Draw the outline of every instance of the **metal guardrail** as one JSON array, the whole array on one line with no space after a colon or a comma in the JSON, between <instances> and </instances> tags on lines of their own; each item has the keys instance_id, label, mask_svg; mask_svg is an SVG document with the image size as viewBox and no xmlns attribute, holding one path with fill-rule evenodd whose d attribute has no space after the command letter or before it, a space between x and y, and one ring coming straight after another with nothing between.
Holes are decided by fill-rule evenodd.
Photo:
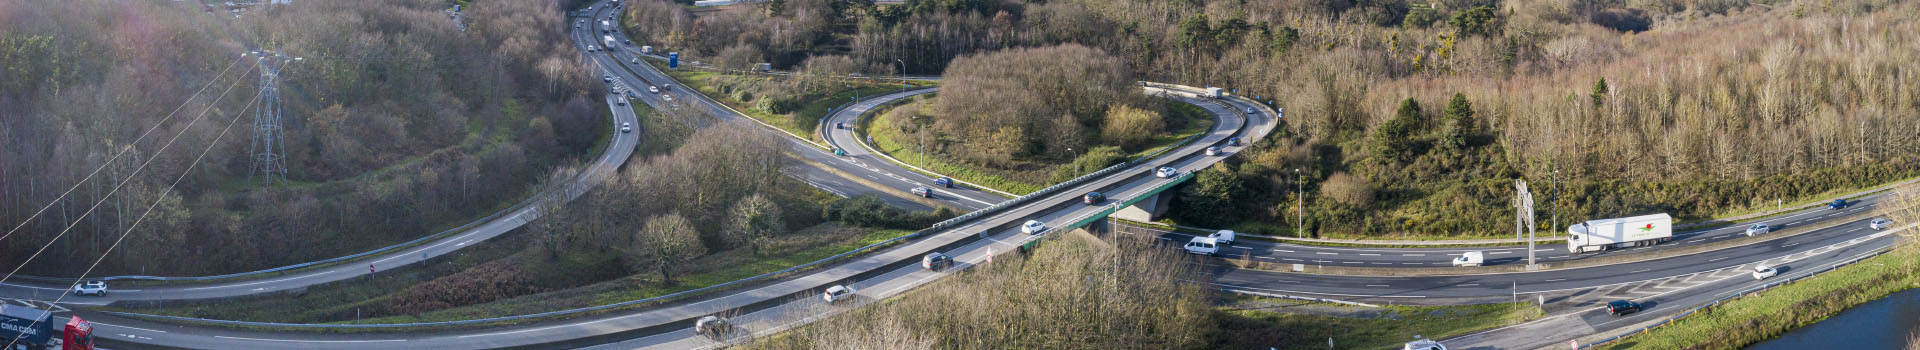
<instances>
[{"instance_id":1,"label":"metal guardrail","mask_svg":"<svg viewBox=\"0 0 1920 350\"><path fill-rule=\"evenodd\" d=\"M1777 281L1745 289L1689 310L1661 321L1655 324L1642 327L1628 332L1585 344L1581 344L1581 348L1592 348L1632 336L1644 333L1658 327L1668 325L1702 310L1718 305L1724 302L1742 297L1765 290L1806 279L1850 265L1892 251L1895 247L1889 246L1853 257L1849 260L1831 265L1817 272ZM1916 226L1909 225L1905 228L1892 230L1888 232L1910 229Z\"/></svg>"}]
</instances>

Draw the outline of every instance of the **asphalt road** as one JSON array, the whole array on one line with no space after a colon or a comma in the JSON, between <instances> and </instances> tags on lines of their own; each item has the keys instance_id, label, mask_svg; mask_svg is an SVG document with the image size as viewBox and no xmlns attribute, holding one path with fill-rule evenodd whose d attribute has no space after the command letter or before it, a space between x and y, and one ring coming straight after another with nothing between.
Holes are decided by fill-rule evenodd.
<instances>
[{"instance_id":1,"label":"asphalt road","mask_svg":"<svg viewBox=\"0 0 1920 350\"><path fill-rule=\"evenodd\" d=\"M1525 264L1527 246L1477 247L1393 248L1337 247L1269 242L1242 238L1222 254L1237 256L1243 252L1255 259L1276 263L1388 268L1433 267L1449 267L1453 259L1468 251L1479 251L1485 253L1485 265ZM1769 223L1775 235L1785 230L1826 225L1832 220L1871 211L1882 197L1870 196L1849 202L1847 207L1835 211L1820 206L1754 221L1748 221L1711 229L1677 232L1673 241L1651 246L1572 254L1565 243L1539 244L1533 247L1537 262L1560 262L1654 252L1745 237L1745 230L1754 223ZM1128 225L1123 228L1126 233L1156 235L1175 242L1185 242L1194 236L1161 229Z\"/></svg>"}]
</instances>

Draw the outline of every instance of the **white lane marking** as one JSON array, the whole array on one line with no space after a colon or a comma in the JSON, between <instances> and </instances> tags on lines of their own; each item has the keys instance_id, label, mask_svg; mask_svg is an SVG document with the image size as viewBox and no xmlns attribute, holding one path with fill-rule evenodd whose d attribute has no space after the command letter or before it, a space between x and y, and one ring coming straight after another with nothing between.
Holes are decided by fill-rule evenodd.
<instances>
[{"instance_id":1,"label":"white lane marking","mask_svg":"<svg viewBox=\"0 0 1920 350\"><path fill-rule=\"evenodd\" d=\"M1374 285L1370 284L1365 286L1372 287L1388 287L1388 285Z\"/></svg>"},{"instance_id":2,"label":"white lane marking","mask_svg":"<svg viewBox=\"0 0 1920 350\"><path fill-rule=\"evenodd\" d=\"M1477 286L1480 284L1461 284L1459 285L1456 286L1462 287Z\"/></svg>"},{"instance_id":3,"label":"white lane marking","mask_svg":"<svg viewBox=\"0 0 1920 350\"><path fill-rule=\"evenodd\" d=\"M1281 260L1288 261L1303 261L1299 259L1286 258L1281 258Z\"/></svg>"},{"instance_id":4,"label":"white lane marking","mask_svg":"<svg viewBox=\"0 0 1920 350\"><path fill-rule=\"evenodd\" d=\"M1284 252L1291 253L1296 252L1291 250L1274 249L1273 251L1278 252Z\"/></svg>"},{"instance_id":5,"label":"white lane marking","mask_svg":"<svg viewBox=\"0 0 1920 350\"><path fill-rule=\"evenodd\" d=\"M1375 262L1371 264L1384 265L1392 265L1392 263L1384 262Z\"/></svg>"},{"instance_id":6,"label":"white lane marking","mask_svg":"<svg viewBox=\"0 0 1920 350\"><path fill-rule=\"evenodd\" d=\"M1693 240L1686 241L1683 243L1691 243L1703 241L1705 239L1697 239Z\"/></svg>"},{"instance_id":7,"label":"white lane marking","mask_svg":"<svg viewBox=\"0 0 1920 350\"><path fill-rule=\"evenodd\" d=\"M1424 263L1401 263L1404 265L1421 265Z\"/></svg>"},{"instance_id":8,"label":"white lane marking","mask_svg":"<svg viewBox=\"0 0 1920 350\"><path fill-rule=\"evenodd\" d=\"M1544 282L1554 282L1567 280L1563 278L1561 279L1552 279L1544 280Z\"/></svg>"},{"instance_id":9,"label":"white lane marking","mask_svg":"<svg viewBox=\"0 0 1920 350\"><path fill-rule=\"evenodd\" d=\"M195 290L216 289L248 286L260 284L283 282L305 278L311 276L297 276L274 280L254 282L241 284L225 285L211 286L207 287L189 288L183 290Z\"/></svg>"},{"instance_id":10,"label":"white lane marking","mask_svg":"<svg viewBox=\"0 0 1920 350\"><path fill-rule=\"evenodd\" d=\"M1791 243L1783 245L1781 246L1784 247L1790 247L1800 244L1797 242L1793 243ZM1854 242L1849 241L1849 243L1853 243Z\"/></svg>"},{"instance_id":11,"label":"white lane marking","mask_svg":"<svg viewBox=\"0 0 1920 350\"><path fill-rule=\"evenodd\" d=\"M1651 271L1651 269L1641 269L1643 270L1638 270L1630 272L1631 273L1638 273Z\"/></svg>"},{"instance_id":12,"label":"white lane marking","mask_svg":"<svg viewBox=\"0 0 1920 350\"><path fill-rule=\"evenodd\" d=\"M142 328L119 325L116 325L98 322L90 322L91 324L96 325L111 327L131 329L159 333L168 333L165 331L155 330Z\"/></svg>"},{"instance_id":13,"label":"white lane marking","mask_svg":"<svg viewBox=\"0 0 1920 350\"><path fill-rule=\"evenodd\" d=\"M1719 257L1721 258L1710 259L1709 262L1714 262L1727 259L1730 257Z\"/></svg>"},{"instance_id":14,"label":"white lane marking","mask_svg":"<svg viewBox=\"0 0 1920 350\"><path fill-rule=\"evenodd\" d=\"M217 338L244 340L263 341L287 342L322 343L366 343L389 342L404 342L408 340L404 339L370 340L301 340L279 339L249 338L241 337L219 336L214 336Z\"/></svg>"},{"instance_id":15,"label":"white lane marking","mask_svg":"<svg viewBox=\"0 0 1920 350\"><path fill-rule=\"evenodd\" d=\"M1492 252L1488 253L1488 255L1507 254L1512 252L1504 251L1495 251L1497 252Z\"/></svg>"},{"instance_id":16,"label":"white lane marking","mask_svg":"<svg viewBox=\"0 0 1920 350\"><path fill-rule=\"evenodd\" d=\"M1316 252L1316 254L1323 255L1338 255L1338 253L1322 252Z\"/></svg>"},{"instance_id":17,"label":"white lane marking","mask_svg":"<svg viewBox=\"0 0 1920 350\"><path fill-rule=\"evenodd\" d=\"M1380 254L1373 254L1367 253L1363 253L1358 255L1365 256L1380 256Z\"/></svg>"},{"instance_id":18,"label":"white lane marking","mask_svg":"<svg viewBox=\"0 0 1920 350\"><path fill-rule=\"evenodd\" d=\"M1402 256L1412 257L1419 256L1426 256L1423 254L1402 254Z\"/></svg>"}]
</instances>

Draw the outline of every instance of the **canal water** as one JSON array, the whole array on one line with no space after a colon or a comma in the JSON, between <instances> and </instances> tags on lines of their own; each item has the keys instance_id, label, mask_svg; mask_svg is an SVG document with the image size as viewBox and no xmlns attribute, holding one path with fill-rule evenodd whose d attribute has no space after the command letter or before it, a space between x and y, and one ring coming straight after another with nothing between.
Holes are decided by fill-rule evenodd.
<instances>
[{"instance_id":1,"label":"canal water","mask_svg":"<svg viewBox=\"0 0 1920 350\"><path fill-rule=\"evenodd\" d=\"M1851 349L1905 349L1911 332L1920 331L1920 289L1910 289L1848 309L1825 320L1792 330L1775 339L1759 343L1747 348L1751 350Z\"/></svg>"}]
</instances>

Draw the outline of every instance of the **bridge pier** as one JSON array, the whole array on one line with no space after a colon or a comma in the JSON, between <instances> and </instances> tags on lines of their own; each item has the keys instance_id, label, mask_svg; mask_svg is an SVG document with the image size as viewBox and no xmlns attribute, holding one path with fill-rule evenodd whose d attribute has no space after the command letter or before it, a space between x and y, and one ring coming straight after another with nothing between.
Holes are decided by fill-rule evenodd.
<instances>
[{"instance_id":1,"label":"bridge pier","mask_svg":"<svg viewBox=\"0 0 1920 350\"><path fill-rule=\"evenodd\" d=\"M1121 208L1111 215L1117 218L1139 222L1153 222L1163 218L1171 204L1172 197L1168 191L1162 191L1149 198L1141 200L1132 205Z\"/></svg>"}]
</instances>

